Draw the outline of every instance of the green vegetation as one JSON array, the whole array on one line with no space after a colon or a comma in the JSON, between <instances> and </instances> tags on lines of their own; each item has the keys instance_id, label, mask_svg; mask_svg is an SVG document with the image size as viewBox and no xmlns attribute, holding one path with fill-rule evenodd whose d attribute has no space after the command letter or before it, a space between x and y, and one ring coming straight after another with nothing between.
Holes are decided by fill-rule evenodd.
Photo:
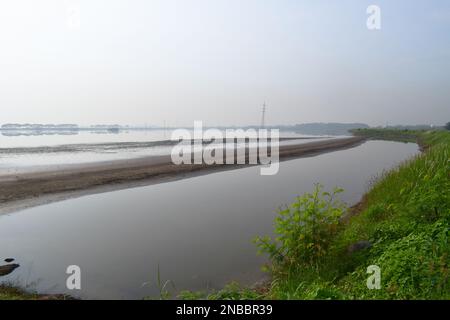
<instances>
[{"instance_id":1,"label":"green vegetation","mask_svg":"<svg viewBox=\"0 0 450 320\"><path fill-rule=\"evenodd\" d=\"M421 136L425 131L402 130L390 129L358 129L350 131L354 134L353 135L366 137L370 139L381 140L397 141L402 142L417 142L422 143L420 140Z\"/></svg>"},{"instance_id":2,"label":"green vegetation","mask_svg":"<svg viewBox=\"0 0 450 320\"><path fill-rule=\"evenodd\" d=\"M380 176L358 206L348 210L335 198L341 189L330 193L323 192L319 185L312 194L305 194L286 209L279 212L275 222L275 238L265 237L255 239L261 251L269 255L271 262L266 268L272 277L271 283L262 292L252 294L238 286L229 287L218 293L206 297L210 299L227 297L233 299L450 299L449 273L450 251L449 239L450 225L450 133L446 131L419 131L371 129L355 130L354 134L370 138L400 141L418 141L425 152L404 163L397 168ZM381 290L368 290L367 285L367 266L378 265L381 271ZM198 298L202 295L183 293L182 298Z\"/></svg>"},{"instance_id":3,"label":"green vegetation","mask_svg":"<svg viewBox=\"0 0 450 320\"><path fill-rule=\"evenodd\" d=\"M76 299L68 295L62 294L39 294L32 290L28 287L22 288L14 284L8 283L0 284L0 301L3 300L73 300Z\"/></svg>"},{"instance_id":4,"label":"green vegetation","mask_svg":"<svg viewBox=\"0 0 450 320\"><path fill-rule=\"evenodd\" d=\"M38 298L38 294L27 293L26 291L15 286L7 285L2 284L1 286L0 284L0 300L34 300Z\"/></svg>"},{"instance_id":5,"label":"green vegetation","mask_svg":"<svg viewBox=\"0 0 450 320\"><path fill-rule=\"evenodd\" d=\"M178 298L185 300L198 300L202 299L213 300L261 300L265 298L265 292L262 290L258 290L245 287L240 285L236 282L232 282L226 286L222 290L210 292L200 292L184 291L179 294Z\"/></svg>"},{"instance_id":6,"label":"green vegetation","mask_svg":"<svg viewBox=\"0 0 450 320\"><path fill-rule=\"evenodd\" d=\"M333 193L323 192L321 185L316 185L315 191L311 194L307 193L300 197L291 205L284 210L280 210L275 220L275 232L278 236L273 240L269 237L257 237L255 241L260 249L259 253L268 253L272 263L270 267L272 274L280 273L290 272L293 270L302 269L305 265L309 268L319 269L322 257L327 255L331 242L337 230L339 223L339 219L344 213L346 209L344 204L337 199L337 195L344 190L339 189L335 189Z\"/></svg>"},{"instance_id":7,"label":"green vegetation","mask_svg":"<svg viewBox=\"0 0 450 320\"><path fill-rule=\"evenodd\" d=\"M445 128L446 130L450 130L450 122L448 122L447 124L446 122Z\"/></svg>"}]
</instances>

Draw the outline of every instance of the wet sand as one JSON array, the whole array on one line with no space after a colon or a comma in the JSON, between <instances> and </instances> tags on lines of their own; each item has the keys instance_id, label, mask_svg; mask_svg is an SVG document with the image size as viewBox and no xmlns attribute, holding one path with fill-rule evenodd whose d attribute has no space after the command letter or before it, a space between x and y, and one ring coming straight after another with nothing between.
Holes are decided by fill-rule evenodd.
<instances>
[{"instance_id":1,"label":"wet sand","mask_svg":"<svg viewBox=\"0 0 450 320\"><path fill-rule=\"evenodd\" d=\"M142 158L73 165L58 166L57 168L46 168L39 171L5 175L0 176L0 213L7 213L30 207L84 195L172 181L215 172L236 169L250 165L222 165L188 164L176 165L172 163L170 156L152 156ZM280 146L279 155L280 161L296 158L313 156L323 153L355 147L366 140L362 137L351 137L347 138L340 138L294 145Z\"/></svg>"}]
</instances>

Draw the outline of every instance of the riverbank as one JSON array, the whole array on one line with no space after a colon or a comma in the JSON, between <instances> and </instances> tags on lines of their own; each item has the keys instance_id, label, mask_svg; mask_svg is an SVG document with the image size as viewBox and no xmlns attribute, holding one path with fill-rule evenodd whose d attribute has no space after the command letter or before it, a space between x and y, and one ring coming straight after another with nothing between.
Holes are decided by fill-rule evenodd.
<instances>
[{"instance_id":1,"label":"riverbank","mask_svg":"<svg viewBox=\"0 0 450 320\"><path fill-rule=\"evenodd\" d=\"M248 288L233 284L220 291L212 293L184 292L179 297L187 299L205 298L212 299L368 299L450 299L449 271L450 251L449 233L450 227L450 165L450 131L412 131L365 129L353 131L355 135L367 138L400 141L418 141L424 153L379 176L357 206L343 212L339 203L328 201L330 194L324 193L319 189L302 197L287 210L281 211L275 222L277 239L266 237L257 239L257 243L262 252L268 254L272 263L265 267L273 280L256 289ZM379 283L372 277L378 269L380 277ZM335 219L349 212L348 219ZM300 228L295 221L303 221ZM370 290L367 283L372 285Z\"/></svg>"},{"instance_id":2,"label":"riverbank","mask_svg":"<svg viewBox=\"0 0 450 320\"><path fill-rule=\"evenodd\" d=\"M211 173L220 170L232 170L246 165L176 165L172 163L170 156L152 156L150 157L75 165L68 165L63 167L0 176L0 214L15 211L34 206L89 194L98 193L188 178L194 176ZM292 145L280 146L279 155L280 161L296 158L313 156L323 153L355 147L365 141L365 137L349 137Z\"/></svg>"},{"instance_id":3,"label":"riverbank","mask_svg":"<svg viewBox=\"0 0 450 320\"><path fill-rule=\"evenodd\" d=\"M355 211L355 215L347 221L331 226L323 254L312 264L303 260L293 260L295 267L289 268L282 264L277 265L275 269L270 269L273 281L257 288L243 288L236 284L229 285L223 290L205 296L210 299L404 299L448 298L447 272L448 242L447 236L449 211L448 196L435 191L448 190L448 166L450 138L447 132L414 133L426 150L422 155L379 177ZM381 290L368 290L366 286L367 278L366 270L368 265L380 265L382 272ZM204 293L191 293L183 292L179 298L205 298ZM364 134L364 138L371 139L371 131L359 133ZM306 244L298 236L298 248Z\"/></svg>"},{"instance_id":4,"label":"riverbank","mask_svg":"<svg viewBox=\"0 0 450 320\"><path fill-rule=\"evenodd\" d=\"M73 300L75 299L67 295L59 294L53 294L49 295L45 294L40 294L29 292L21 288L9 285L3 285L3 283L0 287L0 300Z\"/></svg>"}]
</instances>

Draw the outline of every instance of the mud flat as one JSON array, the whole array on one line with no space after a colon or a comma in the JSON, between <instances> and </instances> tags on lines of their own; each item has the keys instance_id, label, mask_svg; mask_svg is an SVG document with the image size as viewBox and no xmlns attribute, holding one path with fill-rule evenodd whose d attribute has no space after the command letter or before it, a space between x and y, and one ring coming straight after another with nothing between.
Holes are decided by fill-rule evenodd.
<instances>
[{"instance_id":1,"label":"mud flat","mask_svg":"<svg viewBox=\"0 0 450 320\"><path fill-rule=\"evenodd\" d=\"M135 159L60 166L54 168L48 167L44 169L24 173L4 175L0 176L0 213L6 213L30 207L84 195L134 187L182 179L198 175L208 174L220 170L230 170L249 165L224 165L188 164L176 165L172 163L170 156L151 156ZM323 153L355 147L366 141L364 137L347 137L293 145L281 146L279 152L280 161L296 158L314 156Z\"/></svg>"}]
</instances>

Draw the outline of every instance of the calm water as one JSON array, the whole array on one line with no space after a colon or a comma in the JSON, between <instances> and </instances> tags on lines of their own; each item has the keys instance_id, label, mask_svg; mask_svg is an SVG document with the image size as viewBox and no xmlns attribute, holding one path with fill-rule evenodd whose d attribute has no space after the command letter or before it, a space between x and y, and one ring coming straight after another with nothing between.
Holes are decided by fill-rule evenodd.
<instances>
[{"instance_id":1,"label":"calm water","mask_svg":"<svg viewBox=\"0 0 450 320\"><path fill-rule=\"evenodd\" d=\"M136 142L155 141L166 140L170 138L171 132L170 130L132 130L128 131L122 130L117 133L113 133L105 131L85 131L65 132L53 133L47 132L39 133L31 131L4 131L0 132L0 148L25 147L54 146L60 145L73 144L100 143L125 142Z\"/></svg>"},{"instance_id":2,"label":"calm water","mask_svg":"<svg viewBox=\"0 0 450 320\"><path fill-rule=\"evenodd\" d=\"M418 153L417 145L391 142L370 141L356 148L324 154L319 156L282 162L279 173L274 176L260 176L258 167L216 173L178 181L84 197L30 209L8 215L0 216L0 258L15 257L21 267L3 280L25 285L42 292L52 293L71 292L65 289L67 265L78 264L82 271L82 290L74 294L86 298L141 298L145 296L158 297L157 272L159 266L162 281L172 280L177 290L219 288L231 280L237 280L249 285L264 276L259 270L265 258L256 256L256 248L250 241L257 235L271 234L276 207L292 202L296 195L311 191L314 183L319 182L330 188L341 185L346 191L341 198L350 204L357 202L368 187L368 181L377 174Z\"/></svg>"}]
</instances>

